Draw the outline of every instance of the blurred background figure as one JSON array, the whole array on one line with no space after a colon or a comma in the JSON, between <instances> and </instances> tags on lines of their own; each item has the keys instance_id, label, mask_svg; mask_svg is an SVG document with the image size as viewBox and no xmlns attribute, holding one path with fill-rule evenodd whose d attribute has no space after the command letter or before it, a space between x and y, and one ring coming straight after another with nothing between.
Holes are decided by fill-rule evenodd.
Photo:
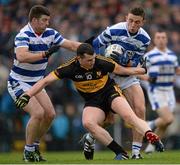
<instances>
[{"instance_id":1,"label":"blurred background figure","mask_svg":"<svg viewBox=\"0 0 180 165\"><path fill-rule=\"evenodd\" d=\"M157 31L154 35L154 45L155 47L150 51L146 53L145 58L147 59L147 63L148 75L142 76L141 77L148 81L148 86L147 91L149 99L152 109L153 110L157 112L159 117L153 120L148 122L151 129L156 131L155 132L162 138L163 137L168 126L173 122L174 118L174 114L173 114L176 103L175 97L174 90L173 88L175 79L175 75L178 74L180 75L180 68L179 66L177 57L175 53L171 50L167 48L168 39L167 35L165 31ZM153 145L149 144L148 145L145 150L146 153L150 153L155 151L155 149Z\"/></svg>"}]
</instances>

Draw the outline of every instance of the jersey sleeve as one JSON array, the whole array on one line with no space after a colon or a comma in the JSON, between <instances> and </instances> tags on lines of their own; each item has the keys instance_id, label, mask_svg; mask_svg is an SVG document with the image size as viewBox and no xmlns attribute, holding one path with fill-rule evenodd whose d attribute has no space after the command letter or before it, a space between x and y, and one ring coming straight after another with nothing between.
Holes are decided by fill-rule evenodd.
<instances>
[{"instance_id":1,"label":"jersey sleeve","mask_svg":"<svg viewBox=\"0 0 180 165\"><path fill-rule=\"evenodd\" d=\"M108 26L106 29L106 30L103 31L93 42L93 47L95 51L96 54L99 54L100 53L99 48L103 46L108 44L112 39L111 34Z\"/></svg>"},{"instance_id":2,"label":"jersey sleeve","mask_svg":"<svg viewBox=\"0 0 180 165\"><path fill-rule=\"evenodd\" d=\"M15 43L15 49L21 47L29 47L29 44L30 40L28 36L26 36L28 35L23 32L22 32L16 35L14 45Z\"/></svg>"},{"instance_id":3,"label":"jersey sleeve","mask_svg":"<svg viewBox=\"0 0 180 165\"><path fill-rule=\"evenodd\" d=\"M53 72L59 79L68 78L69 78L70 73L69 68L70 67L60 65L58 68L53 71Z\"/></svg>"},{"instance_id":4,"label":"jersey sleeve","mask_svg":"<svg viewBox=\"0 0 180 165\"><path fill-rule=\"evenodd\" d=\"M55 30L54 43L56 45L61 45L64 41L65 40L61 34L57 31Z\"/></svg>"}]
</instances>

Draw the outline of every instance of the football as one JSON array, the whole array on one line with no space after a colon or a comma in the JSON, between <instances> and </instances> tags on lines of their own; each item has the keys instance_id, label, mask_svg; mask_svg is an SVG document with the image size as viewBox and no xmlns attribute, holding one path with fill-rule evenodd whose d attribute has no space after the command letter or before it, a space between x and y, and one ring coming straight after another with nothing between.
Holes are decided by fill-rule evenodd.
<instances>
[{"instance_id":1,"label":"football","mask_svg":"<svg viewBox=\"0 0 180 165\"><path fill-rule=\"evenodd\" d=\"M121 46L117 44L111 44L113 45L109 45L105 50L105 57L110 57L111 54L113 54L113 51L120 53L118 54L123 54L123 50Z\"/></svg>"}]
</instances>

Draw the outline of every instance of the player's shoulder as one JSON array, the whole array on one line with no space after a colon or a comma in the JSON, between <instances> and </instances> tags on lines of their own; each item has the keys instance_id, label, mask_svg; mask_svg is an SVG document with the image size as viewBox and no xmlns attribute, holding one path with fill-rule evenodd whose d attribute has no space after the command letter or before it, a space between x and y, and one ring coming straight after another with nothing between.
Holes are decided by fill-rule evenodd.
<instances>
[{"instance_id":1,"label":"player's shoulder","mask_svg":"<svg viewBox=\"0 0 180 165\"><path fill-rule=\"evenodd\" d=\"M141 27L139 30L139 34L144 36L145 37L149 40L151 40L151 38L149 34Z\"/></svg>"},{"instance_id":2,"label":"player's shoulder","mask_svg":"<svg viewBox=\"0 0 180 165\"><path fill-rule=\"evenodd\" d=\"M150 59L155 57L161 55L161 54L157 48L155 47L149 51L144 55L149 58L150 58Z\"/></svg>"},{"instance_id":3,"label":"player's shoulder","mask_svg":"<svg viewBox=\"0 0 180 165\"><path fill-rule=\"evenodd\" d=\"M118 23L113 25L108 28L112 29L126 29L126 22L120 22Z\"/></svg>"},{"instance_id":4,"label":"player's shoulder","mask_svg":"<svg viewBox=\"0 0 180 165\"><path fill-rule=\"evenodd\" d=\"M96 55L96 64L103 63L114 63L112 64L116 63L110 58L100 55Z\"/></svg>"},{"instance_id":5,"label":"player's shoulder","mask_svg":"<svg viewBox=\"0 0 180 165\"><path fill-rule=\"evenodd\" d=\"M71 59L62 64L58 67L58 69L63 68L74 67L74 63L75 64L77 60L76 61L76 57L75 57Z\"/></svg>"},{"instance_id":6,"label":"player's shoulder","mask_svg":"<svg viewBox=\"0 0 180 165\"><path fill-rule=\"evenodd\" d=\"M172 50L168 48L167 47L167 52L168 54L172 54L176 55L176 53Z\"/></svg>"},{"instance_id":7,"label":"player's shoulder","mask_svg":"<svg viewBox=\"0 0 180 165\"><path fill-rule=\"evenodd\" d=\"M167 54L173 58L178 58L176 53L172 50L168 48L167 49Z\"/></svg>"},{"instance_id":8,"label":"player's shoulder","mask_svg":"<svg viewBox=\"0 0 180 165\"><path fill-rule=\"evenodd\" d=\"M49 28L46 28L45 32L48 33L55 34L59 32L55 29L51 28L47 27Z\"/></svg>"},{"instance_id":9,"label":"player's shoulder","mask_svg":"<svg viewBox=\"0 0 180 165\"><path fill-rule=\"evenodd\" d=\"M31 32L30 27L29 29L28 25L26 25L20 29L19 33L17 33L16 37L29 37Z\"/></svg>"}]
</instances>

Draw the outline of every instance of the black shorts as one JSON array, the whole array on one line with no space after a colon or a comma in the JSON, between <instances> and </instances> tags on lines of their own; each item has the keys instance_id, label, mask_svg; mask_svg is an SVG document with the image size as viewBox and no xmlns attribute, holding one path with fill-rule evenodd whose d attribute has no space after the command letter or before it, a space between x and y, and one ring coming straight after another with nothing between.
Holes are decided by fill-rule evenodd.
<instances>
[{"instance_id":1,"label":"black shorts","mask_svg":"<svg viewBox=\"0 0 180 165\"><path fill-rule=\"evenodd\" d=\"M113 99L120 96L123 96L121 91L118 85L112 85L106 89L102 92L95 96L91 99L86 101L84 107L88 106L97 107L101 109L105 112L106 116L110 111L114 112L113 111L111 108L111 104Z\"/></svg>"}]
</instances>

